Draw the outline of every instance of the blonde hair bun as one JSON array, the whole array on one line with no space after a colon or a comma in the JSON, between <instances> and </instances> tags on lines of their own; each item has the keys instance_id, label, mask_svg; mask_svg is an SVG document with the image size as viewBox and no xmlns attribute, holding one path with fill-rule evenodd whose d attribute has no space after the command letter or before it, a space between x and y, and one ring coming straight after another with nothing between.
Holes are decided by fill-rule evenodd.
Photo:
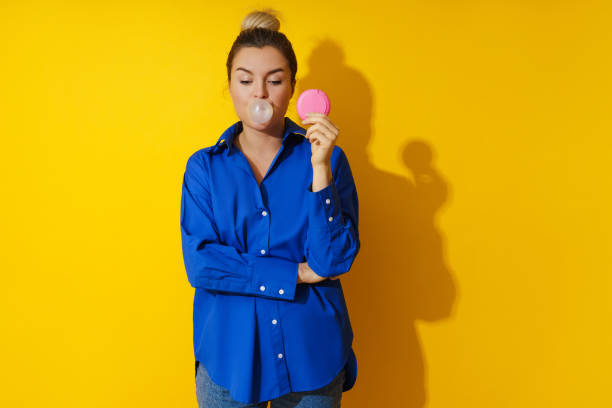
<instances>
[{"instance_id":1,"label":"blonde hair bun","mask_svg":"<svg viewBox=\"0 0 612 408\"><path fill-rule=\"evenodd\" d=\"M280 22L276 16L275 10L271 9L267 9L260 11L254 11L245 16L241 24L241 31L257 28L262 28L274 31L279 31L280 26Z\"/></svg>"}]
</instances>

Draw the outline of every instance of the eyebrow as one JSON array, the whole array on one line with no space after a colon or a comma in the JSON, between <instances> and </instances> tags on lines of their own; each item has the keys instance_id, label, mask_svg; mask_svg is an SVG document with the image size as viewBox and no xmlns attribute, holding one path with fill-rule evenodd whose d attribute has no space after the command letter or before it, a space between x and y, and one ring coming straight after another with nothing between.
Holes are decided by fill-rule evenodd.
<instances>
[{"instance_id":1,"label":"eyebrow","mask_svg":"<svg viewBox=\"0 0 612 408\"><path fill-rule=\"evenodd\" d=\"M285 70L282 68L277 68L270 71L266 74L266 76L276 72L283 71ZM246 72L250 74L252 74L252 72L248 70L247 69L242 67L238 67L236 70L236 71L241 70Z\"/></svg>"}]
</instances>

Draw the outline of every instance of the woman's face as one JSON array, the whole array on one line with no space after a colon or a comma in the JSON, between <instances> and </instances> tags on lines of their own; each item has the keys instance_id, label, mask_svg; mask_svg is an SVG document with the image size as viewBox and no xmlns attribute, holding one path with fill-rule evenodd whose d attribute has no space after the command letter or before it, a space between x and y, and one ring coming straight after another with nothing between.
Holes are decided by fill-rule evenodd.
<instances>
[{"instance_id":1,"label":"woman's face","mask_svg":"<svg viewBox=\"0 0 612 408\"><path fill-rule=\"evenodd\" d=\"M284 127L284 118L291 98L293 94L293 88L291 82L291 75L287 60L281 52L272 46L266 46L262 48L252 47L244 47L237 52L233 59L229 89L233 102L235 110L243 125L260 130L277 127L282 121ZM267 123L252 122L248 113L249 102L255 99L265 99L273 106L273 116Z\"/></svg>"}]
</instances>

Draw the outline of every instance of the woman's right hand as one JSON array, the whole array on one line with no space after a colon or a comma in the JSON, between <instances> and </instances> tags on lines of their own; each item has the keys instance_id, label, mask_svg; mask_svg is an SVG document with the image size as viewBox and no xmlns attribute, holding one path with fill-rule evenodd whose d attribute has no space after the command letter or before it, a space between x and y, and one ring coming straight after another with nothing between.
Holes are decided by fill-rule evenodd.
<instances>
[{"instance_id":1,"label":"woman's right hand","mask_svg":"<svg viewBox=\"0 0 612 408\"><path fill-rule=\"evenodd\" d=\"M307 262L303 262L299 264L298 273L297 284L302 283L317 283L329 278L317 275L309 266ZM331 277L328 279L339 279L336 277Z\"/></svg>"}]
</instances>

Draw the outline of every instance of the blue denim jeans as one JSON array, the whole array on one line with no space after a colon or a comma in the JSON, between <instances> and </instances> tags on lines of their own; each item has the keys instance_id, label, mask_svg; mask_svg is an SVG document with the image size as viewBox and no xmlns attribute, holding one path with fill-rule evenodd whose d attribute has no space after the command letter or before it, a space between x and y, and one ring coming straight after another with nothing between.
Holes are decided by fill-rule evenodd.
<instances>
[{"instance_id":1,"label":"blue denim jeans","mask_svg":"<svg viewBox=\"0 0 612 408\"><path fill-rule=\"evenodd\" d=\"M345 370L343 369L331 383L317 390L301 392L292 392L272 400L259 403L247 404L233 400L229 395L229 391L213 382L210 378L203 364L198 362L196 366L196 395L199 408L267 408L270 401L270 408L340 408L340 404L342 395L342 390L345 377Z\"/></svg>"}]
</instances>

